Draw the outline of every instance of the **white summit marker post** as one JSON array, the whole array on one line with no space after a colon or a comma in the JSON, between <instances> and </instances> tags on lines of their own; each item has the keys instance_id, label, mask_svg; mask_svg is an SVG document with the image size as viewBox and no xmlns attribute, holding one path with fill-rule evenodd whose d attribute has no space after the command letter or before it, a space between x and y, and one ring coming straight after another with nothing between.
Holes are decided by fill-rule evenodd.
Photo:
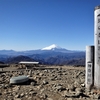
<instances>
[{"instance_id":1,"label":"white summit marker post","mask_svg":"<svg viewBox=\"0 0 100 100\"><path fill-rule=\"evenodd\" d=\"M95 66L94 79L94 86L96 86L96 88L100 89L100 6L96 6L98 7L95 7L94 16L94 28L95 42Z\"/></svg>"},{"instance_id":2,"label":"white summit marker post","mask_svg":"<svg viewBox=\"0 0 100 100\"><path fill-rule=\"evenodd\" d=\"M90 89L93 84L94 76L94 46L86 46L86 75L85 80L86 88L89 89Z\"/></svg>"}]
</instances>

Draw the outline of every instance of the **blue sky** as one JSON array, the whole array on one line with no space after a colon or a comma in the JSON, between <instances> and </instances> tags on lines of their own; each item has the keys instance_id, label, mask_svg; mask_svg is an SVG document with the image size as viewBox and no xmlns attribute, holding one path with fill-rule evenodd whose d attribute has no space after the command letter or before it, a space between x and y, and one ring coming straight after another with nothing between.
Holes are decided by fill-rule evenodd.
<instances>
[{"instance_id":1,"label":"blue sky","mask_svg":"<svg viewBox=\"0 0 100 100\"><path fill-rule=\"evenodd\" d=\"M43 48L52 44L55 44L64 48L71 50L85 50L86 45L94 45L94 7L98 5L100 5L100 0L0 0L0 50L6 49L7 50L11 50L11 49L19 51L24 50L32 50L39 49Z\"/></svg>"}]
</instances>

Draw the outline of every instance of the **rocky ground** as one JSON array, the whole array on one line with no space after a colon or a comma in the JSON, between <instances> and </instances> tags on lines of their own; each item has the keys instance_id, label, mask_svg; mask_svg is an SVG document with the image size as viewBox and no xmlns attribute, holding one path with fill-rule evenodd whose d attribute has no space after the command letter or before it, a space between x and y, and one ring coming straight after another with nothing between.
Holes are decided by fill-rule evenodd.
<instances>
[{"instance_id":1,"label":"rocky ground","mask_svg":"<svg viewBox=\"0 0 100 100\"><path fill-rule=\"evenodd\" d=\"M77 68L70 66L71 67L65 66L61 67L61 66L50 66L43 69L32 69L28 70L22 69L16 69L15 67L3 68L3 73L1 70L0 75L0 100L99 100L100 96L100 93L95 91L94 89L90 90L87 90L85 87L85 68L83 67L77 67ZM14 76L18 76L20 75L28 75L28 76L30 79L27 83L14 85L9 84L10 78Z\"/></svg>"}]
</instances>

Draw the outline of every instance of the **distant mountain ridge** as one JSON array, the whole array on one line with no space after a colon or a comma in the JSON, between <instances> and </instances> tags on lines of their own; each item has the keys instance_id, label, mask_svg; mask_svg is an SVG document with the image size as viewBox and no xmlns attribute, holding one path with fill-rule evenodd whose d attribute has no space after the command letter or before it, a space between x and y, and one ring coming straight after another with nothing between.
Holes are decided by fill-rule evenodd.
<instances>
[{"instance_id":1,"label":"distant mountain ridge","mask_svg":"<svg viewBox=\"0 0 100 100\"><path fill-rule=\"evenodd\" d=\"M46 47L42 49L36 50L21 51L7 50L0 50L0 61L6 63L18 63L20 61L38 61L42 64L57 65L85 65L85 51L74 51L65 49L58 46L54 44L53 45Z\"/></svg>"},{"instance_id":2,"label":"distant mountain ridge","mask_svg":"<svg viewBox=\"0 0 100 100\"><path fill-rule=\"evenodd\" d=\"M56 52L70 53L81 52L85 52L83 51L78 51L72 50L68 50L64 48L61 48L61 47L54 44L52 45L51 45L47 47L41 49L35 50L19 51L9 50L0 50L0 55L8 55L12 56L16 55L14 56L23 55L28 55L35 54L39 54L47 52L53 52L51 51Z\"/></svg>"}]
</instances>

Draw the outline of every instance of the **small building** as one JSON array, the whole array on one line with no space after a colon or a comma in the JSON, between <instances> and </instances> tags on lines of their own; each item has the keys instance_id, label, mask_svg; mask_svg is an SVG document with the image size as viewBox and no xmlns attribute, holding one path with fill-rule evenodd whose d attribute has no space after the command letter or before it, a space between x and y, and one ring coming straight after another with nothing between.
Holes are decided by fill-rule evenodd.
<instances>
[{"instance_id":1,"label":"small building","mask_svg":"<svg viewBox=\"0 0 100 100\"><path fill-rule=\"evenodd\" d=\"M22 61L18 63L21 64L29 64L36 65L40 63L38 62L32 62L26 61Z\"/></svg>"},{"instance_id":2,"label":"small building","mask_svg":"<svg viewBox=\"0 0 100 100\"><path fill-rule=\"evenodd\" d=\"M29 67L37 67L39 64L39 62L35 62L27 61L23 61L19 62L20 66L22 66L22 69L24 65L26 68Z\"/></svg>"}]
</instances>

